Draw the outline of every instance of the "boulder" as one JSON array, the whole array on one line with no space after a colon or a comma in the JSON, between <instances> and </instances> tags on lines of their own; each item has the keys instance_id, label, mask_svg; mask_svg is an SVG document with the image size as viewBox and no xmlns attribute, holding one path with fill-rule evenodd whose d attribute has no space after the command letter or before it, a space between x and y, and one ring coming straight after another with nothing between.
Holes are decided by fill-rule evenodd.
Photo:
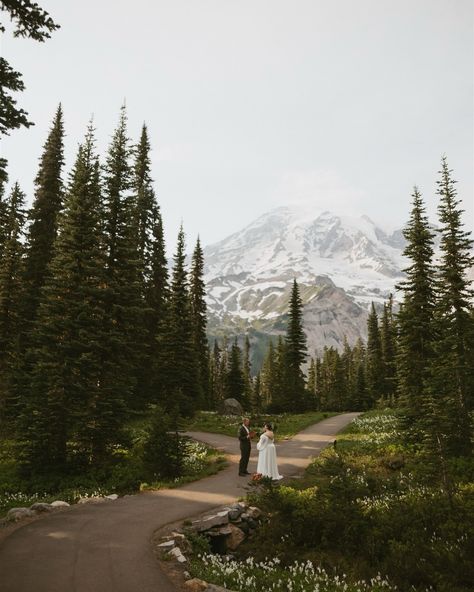
<instances>
[{"instance_id":1,"label":"boulder","mask_svg":"<svg viewBox=\"0 0 474 592\"><path fill-rule=\"evenodd\" d=\"M118 499L119 496L116 494L112 494L105 496L107 500L108 499L114 501Z\"/></svg>"},{"instance_id":2,"label":"boulder","mask_svg":"<svg viewBox=\"0 0 474 592\"><path fill-rule=\"evenodd\" d=\"M36 502L30 506L30 510L36 513L44 513L53 511L54 507L50 504L48 503Z\"/></svg>"},{"instance_id":3,"label":"boulder","mask_svg":"<svg viewBox=\"0 0 474 592\"><path fill-rule=\"evenodd\" d=\"M180 547L175 547L168 552L171 556L175 557L176 560L181 563L185 563L187 561L186 559L179 548Z\"/></svg>"},{"instance_id":4,"label":"boulder","mask_svg":"<svg viewBox=\"0 0 474 592\"><path fill-rule=\"evenodd\" d=\"M168 552L176 546L174 540L168 540L157 545L158 549L159 549L162 551Z\"/></svg>"},{"instance_id":5,"label":"boulder","mask_svg":"<svg viewBox=\"0 0 474 592\"><path fill-rule=\"evenodd\" d=\"M16 522L24 518L29 517L36 516L35 512L29 509L30 508L21 507L19 508L13 508L9 510L6 516L6 521L14 521Z\"/></svg>"},{"instance_id":6,"label":"boulder","mask_svg":"<svg viewBox=\"0 0 474 592\"><path fill-rule=\"evenodd\" d=\"M262 512L258 507L250 506L247 510L247 514L253 519L258 519L262 514Z\"/></svg>"},{"instance_id":7,"label":"boulder","mask_svg":"<svg viewBox=\"0 0 474 592\"><path fill-rule=\"evenodd\" d=\"M233 551L244 541L246 536L243 530L233 524L229 524L227 528L231 531L230 532L226 539L226 543L227 549Z\"/></svg>"},{"instance_id":8,"label":"boulder","mask_svg":"<svg viewBox=\"0 0 474 592\"><path fill-rule=\"evenodd\" d=\"M243 416L243 409L240 403L236 399L232 398L228 398L221 402L218 409L218 413L222 415L232 415Z\"/></svg>"},{"instance_id":9,"label":"boulder","mask_svg":"<svg viewBox=\"0 0 474 592\"><path fill-rule=\"evenodd\" d=\"M229 511L223 511L216 514L202 518L204 519L193 521L192 526L193 530L198 532L202 532L210 529L217 526L220 526L229 522Z\"/></svg>"},{"instance_id":10,"label":"boulder","mask_svg":"<svg viewBox=\"0 0 474 592\"><path fill-rule=\"evenodd\" d=\"M191 578L193 579L188 579L183 585L184 589L190 592L204 592L208 587L208 586L207 582L197 578Z\"/></svg>"},{"instance_id":11,"label":"boulder","mask_svg":"<svg viewBox=\"0 0 474 592\"><path fill-rule=\"evenodd\" d=\"M206 588L205 592L232 592L232 590L213 584L208 584L207 588Z\"/></svg>"},{"instance_id":12,"label":"boulder","mask_svg":"<svg viewBox=\"0 0 474 592\"><path fill-rule=\"evenodd\" d=\"M51 506L54 508L61 507L69 507L70 505L70 504L64 501L58 500L51 502Z\"/></svg>"}]
</instances>

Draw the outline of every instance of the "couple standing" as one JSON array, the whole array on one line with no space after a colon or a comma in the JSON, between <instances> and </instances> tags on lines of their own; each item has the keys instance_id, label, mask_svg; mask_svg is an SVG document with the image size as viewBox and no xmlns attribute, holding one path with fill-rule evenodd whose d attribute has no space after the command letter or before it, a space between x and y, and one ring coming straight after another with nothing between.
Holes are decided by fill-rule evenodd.
<instances>
[{"instance_id":1,"label":"couple standing","mask_svg":"<svg viewBox=\"0 0 474 592\"><path fill-rule=\"evenodd\" d=\"M277 480L283 478L278 472L276 452L274 441L274 434L270 423L265 423L263 432L257 444L257 449L259 452L257 470L257 474ZM255 436L255 432L249 429L250 422L249 418L243 418L243 422L239 429L238 435L240 444L241 456L239 464L239 476L245 476L250 474L247 469L250 456L251 446L251 438Z\"/></svg>"}]
</instances>

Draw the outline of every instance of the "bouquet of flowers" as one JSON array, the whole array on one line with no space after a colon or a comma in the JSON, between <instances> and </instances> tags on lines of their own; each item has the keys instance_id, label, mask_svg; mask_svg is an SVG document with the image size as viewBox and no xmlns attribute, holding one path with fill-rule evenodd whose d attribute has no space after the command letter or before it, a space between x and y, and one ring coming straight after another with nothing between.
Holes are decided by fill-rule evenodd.
<instances>
[{"instance_id":1,"label":"bouquet of flowers","mask_svg":"<svg viewBox=\"0 0 474 592\"><path fill-rule=\"evenodd\" d=\"M251 479L252 481L257 482L261 480L262 478L262 474L260 473L253 473Z\"/></svg>"}]
</instances>

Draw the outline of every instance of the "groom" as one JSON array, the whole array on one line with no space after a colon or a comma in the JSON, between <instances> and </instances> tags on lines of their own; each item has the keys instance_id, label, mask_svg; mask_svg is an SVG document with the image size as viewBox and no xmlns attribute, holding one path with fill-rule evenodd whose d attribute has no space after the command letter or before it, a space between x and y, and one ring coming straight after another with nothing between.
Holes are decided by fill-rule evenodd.
<instances>
[{"instance_id":1,"label":"groom","mask_svg":"<svg viewBox=\"0 0 474 592\"><path fill-rule=\"evenodd\" d=\"M238 436L240 444L241 457L239 464L239 476L246 476L250 474L247 469L250 456L251 448L251 439L255 433L250 431L249 427L250 421L248 417L244 417L241 425L239 429Z\"/></svg>"}]
</instances>

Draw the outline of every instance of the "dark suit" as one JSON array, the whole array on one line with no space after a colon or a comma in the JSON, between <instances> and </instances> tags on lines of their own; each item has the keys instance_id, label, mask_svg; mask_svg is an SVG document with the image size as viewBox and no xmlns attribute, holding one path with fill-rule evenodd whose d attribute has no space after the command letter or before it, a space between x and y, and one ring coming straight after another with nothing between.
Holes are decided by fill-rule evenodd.
<instances>
[{"instance_id":1,"label":"dark suit","mask_svg":"<svg viewBox=\"0 0 474 592\"><path fill-rule=\"evenodd\" d=\"M239 474L247 473L248 464L250 456L251 448L251 442L248 436L248 432L244 425L241 425L239 429L238 436L240 444L241 457L239 464Z\"/></svg>"}]
</instances>

